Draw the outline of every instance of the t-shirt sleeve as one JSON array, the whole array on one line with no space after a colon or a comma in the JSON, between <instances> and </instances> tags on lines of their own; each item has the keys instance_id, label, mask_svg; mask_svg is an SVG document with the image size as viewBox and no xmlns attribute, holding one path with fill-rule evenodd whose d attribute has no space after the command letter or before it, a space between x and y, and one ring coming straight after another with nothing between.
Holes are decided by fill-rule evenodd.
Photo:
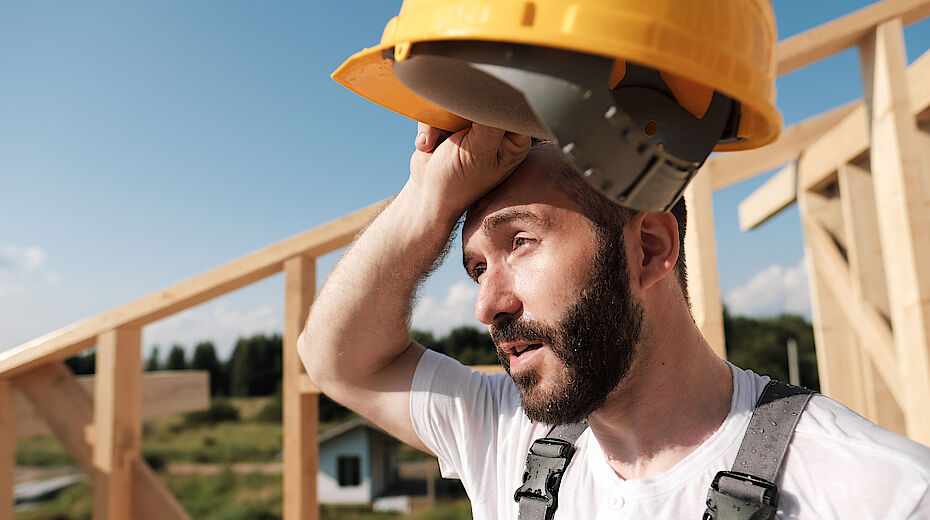
<instances>
[{"instance_id":1,"label":"t-shirt sleeve","mask_svg":"<svg viewBox=\"0 0 930 520\"><path fill-rule=\"evenodd\" d=\"M442 476L446 478L460 478L466 487L496 473L497 453L501 421L506 421L520 411L515 408L513 388L507 375L488 375L474 372L450 357L428 350L423 355L417 367L411 387L410 400L411 419L416 433L426 446L438 457Z\"/></svg>"}]
</instances>

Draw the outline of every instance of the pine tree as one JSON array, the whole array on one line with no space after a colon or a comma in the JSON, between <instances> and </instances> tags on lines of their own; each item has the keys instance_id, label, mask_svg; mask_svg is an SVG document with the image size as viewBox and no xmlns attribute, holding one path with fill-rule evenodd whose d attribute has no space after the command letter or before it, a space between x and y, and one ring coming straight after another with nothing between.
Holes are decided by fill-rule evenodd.
<instances>
[{"instance_id":1,"label":"pine tree","mask_svg":"<svg viewBox=\"0 0 930 520\"><path fill-rule=\"evenodd\" d=\"M170 351L165 367L168 370L183 370L188 368L187 364L185 351L181 345L175 344Z\"/></svg>"},{"instance_id":2,"label":"pine tree","mask_svg":"<svg viewBox=\"0 0 930 520\"><path fill-rule=\"evenodd\" d=\"M209 372L210 382L210 390L211 396L224 395L228 395L228 377L224 368L217 358L215 348L213 343L209 341L205 341L197 344L190 364L190 368L198 370L205 370Z\"/></svg>"},{"instance_id":3,"label":"pine tree","mask_svg":"<svg viewBox=\"0 0 930 520\"><path fill-rule=\"evenodd\" d=\"M161 366L159 356L159 346L154 346L146 362L144 371L152 371L161 370Z\"/></svg>"}]
</instances>

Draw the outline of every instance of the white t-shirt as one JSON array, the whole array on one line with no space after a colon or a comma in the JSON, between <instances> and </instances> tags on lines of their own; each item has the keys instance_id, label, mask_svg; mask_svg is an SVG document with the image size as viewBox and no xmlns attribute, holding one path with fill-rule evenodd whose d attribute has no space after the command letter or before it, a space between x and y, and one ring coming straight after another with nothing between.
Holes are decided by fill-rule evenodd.
<instances>
[{"instance_id":1,"label":"white t-shirt","mask_svg":"<svg viewBox=\"0 0 930 520\"><path fill-rule=\"evenodd\" d=\"M818 394L811 399L801 417L777 478L780 499L777 519L915 519L930 520L930 448L884 430L831 399ZM531 422L523 412L518 391L509 376L476 374L451 358L428 350L419 361L411 388L410 407L414 427L421 440L438 456L443 477L460 478L469 496L475 519L517 519L518 507L512 496L522 481L527 451L534 440L547 434L550 427ZM660 476L624 481L611 469L596 438L588 428L578 439L574 455L561 482L555 519L701 519L709 485L718 471L731 469L755 404L769 379L732 366L734 389L730 411L722 426L703 445Z\"/></svg>"}]
</instances>

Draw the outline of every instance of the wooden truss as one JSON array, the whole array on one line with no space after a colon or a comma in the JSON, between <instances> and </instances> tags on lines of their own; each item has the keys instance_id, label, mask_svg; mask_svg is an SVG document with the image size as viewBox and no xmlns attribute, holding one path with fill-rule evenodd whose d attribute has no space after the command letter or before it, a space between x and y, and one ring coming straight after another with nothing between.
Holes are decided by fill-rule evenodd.
<instances>
[{"instance_id":1,"label":"wooden truss","mask_svg":"<svg viewBox=\"0 0 930 520\"><path fill-rule=\"evenodd\" d=\"M741 203L739 210L740 229L752 229L797 201L802 221L814 319L816 345L822 390L884 427L930 445L930 309L930 78L930 52L907 66L902 29L904 25L930 15L930 2L880 2L842 19L781 43L779 49L786 71L805 64L801 56L820 58L854 45L858 47L865 99L810 119L786 130L775 144L756 151L717 157L708 162L714 187L722 187L784 164L783 168ZM830 35L836 43L815 45L806 53L797 50L805 42L815 42Z\"/></svg>"},{"instance_id":2,"label":"wooden truss","mask_svg":"<svg viewBox=\"0 0 930 520\"><path fill-rule=\"evenodd\" d=\"M785 130L778 141L760 150L713 156L688 189L689 231L686 246L695 319L718 354L725 355L713 227L712 191L780 166L787 165L740 206L741 227L750 229L796 201L800 204L814 307L815 334L822 389L884 426L930 445L930 211L930 138L927 133L930 110L930 56L906 67L901 27L930 15L930 0L884 0L778 44L778 70L781 75L855 45L860 48L866 100L835 109ZM316 289L315 259L347 245L381 207L376 204L116 309L36 339L0 355L0 520L11 519L16 431L13 391L24 394L94 483L94 517L100 519L185 519L189 516L141 458L141 327L280 272L285 272L284 392L284 518L290 520L317 518L317 391L296 357L296 341ZM85 391L61 362L92 346L98 347L94 392Z\"/></svg>"}]
</instances>

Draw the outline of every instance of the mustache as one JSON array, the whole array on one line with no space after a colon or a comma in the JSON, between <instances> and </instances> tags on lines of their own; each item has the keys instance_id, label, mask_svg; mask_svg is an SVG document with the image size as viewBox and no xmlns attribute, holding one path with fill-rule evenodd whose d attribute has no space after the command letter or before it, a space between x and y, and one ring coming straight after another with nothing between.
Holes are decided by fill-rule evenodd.
<instances>
[{"instance_id":1,"label":"mustache","mask_svg":"<svg viewBox=\"0 0 930 520\"><path fill-rule=\"evenodd\" d=\"M514 318L505 318L489 328L489 332L492 339L496 346L506 342L525 341L536 343L545 343L551 345L555 345L557 338L557 333L555 329L543 325L532 321Z\"/></svg>"}]
</instances>

